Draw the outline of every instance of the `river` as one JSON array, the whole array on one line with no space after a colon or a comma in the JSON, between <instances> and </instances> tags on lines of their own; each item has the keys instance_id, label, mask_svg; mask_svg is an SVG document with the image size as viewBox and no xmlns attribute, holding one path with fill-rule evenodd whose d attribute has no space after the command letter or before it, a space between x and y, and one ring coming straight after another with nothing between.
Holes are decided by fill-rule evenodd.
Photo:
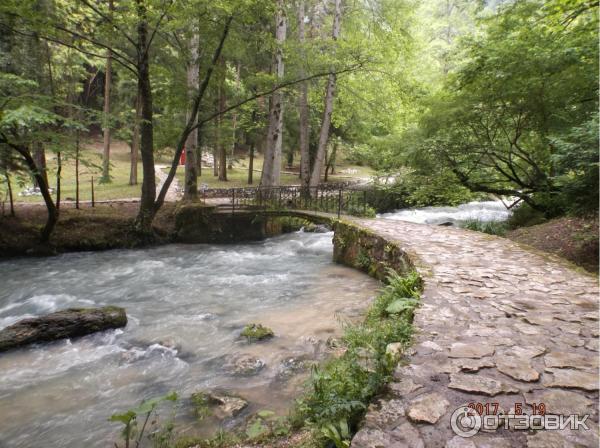
<instances>
[{"instance_id":1,"label":"river","mask_svg":"<svg viewBox=\"0 0 600 448\"><path fill-rule=\"evenodd\" d=\"M378 215L378 217L389 219L400 220L437 225L444 223L450 223L459 227L469 221L491 222L492 221L504 221L509 218L510 212L501 201L495 201L475 201L455 206L441 206L404 209Z\"/></svg>"},{"instance_id":2,"label":"river","mask_svg":"<svg viewBox=\"0 0 600 448\"><path fill-rule=\"evenodd\" d=\"M340 334L341 322L359 319L375 294L379 283L363 274L332 262L332 233L316 234L297 232L255 243L230 245L170 245L146 249L64 254L58 257L38 259L24 258L0 262L0 329L25 317L41 315L69 307L122 306L126 308L129 321L126 327L80 338L39 345L0 354L0 447L106 447L118 440L119 425L107 421L111 414L132 408L142 400L174 390L182 397L179 412L184 426L192 427L186 400L194 391L222 388L245 397L250 403L245 415L265 408L284 414L300 391L307 372L291 375L285 368L298 359L322 359L328 356L325 340ZM273 329L277 337L266 343L249 344L239 338L240 331L248 322L259 322ZM241 377L232 372L231 365L243 354L263 360L266 366L255 375Z\"/></svg>"}]
</instances>

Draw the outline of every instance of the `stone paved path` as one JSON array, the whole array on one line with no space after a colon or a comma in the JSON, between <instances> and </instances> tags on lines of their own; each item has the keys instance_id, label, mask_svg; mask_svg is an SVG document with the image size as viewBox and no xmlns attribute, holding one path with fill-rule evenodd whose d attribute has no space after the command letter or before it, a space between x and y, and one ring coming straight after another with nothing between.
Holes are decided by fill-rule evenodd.
<instances>
[{"instance_id":1,"label":"stone paved path","mask_svg":"<svg viewBox=\"0 0 600 448\"><path fill-rule=\"evenodd\" d=\"M171 183L165 197L165 201L169 202L173 202L178 200L181 195L181 189L177 177L175 177ZM162 187L168 176L163 169L170 168L165 165L160 165L156 164L155 167L155 173L159 180L156 190L157 197Z\"/></svg>"},{"instance_id":2,"label":"stone paved path","mask_svg":"<svg viewBox=\"0 0 600 448\"><path fill-rule=\"evenodd\" d=\"M425 281L422 304L415 316L416 337L413 347L397 368L386 395L370 407L361 430L357 433L352 442L353 448L450 447L524 447L598 447L598 284L593 276L575 270L557 258L536 253L505 239L458 229L382 219L368 220L351 218L357 223L396 243L411 255ZM490 414L496 404L505 413L513 413L520 404L524 413L531 414L533 404L545 404L547 414L590 414L587 423L591 430L535 431L501 429L479 433L469 438L458 437L451 429L450 420L454 410L467 403L489 403Z\"/></svg>"}]
</instances>

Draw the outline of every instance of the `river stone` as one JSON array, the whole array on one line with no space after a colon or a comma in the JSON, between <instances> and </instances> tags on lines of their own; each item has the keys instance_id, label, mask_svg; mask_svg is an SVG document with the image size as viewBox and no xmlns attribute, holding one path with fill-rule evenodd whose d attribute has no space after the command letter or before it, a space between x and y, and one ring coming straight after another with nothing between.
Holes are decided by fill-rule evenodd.
<instances>
[{"instance_id":1,"label":"river stone","mask_svg":"<svg viewBox=\"0 0 600 448\"><path fill-rule=\"evenodd\" d=\"M576 388L591 391L599 390L598 383L598 377L597 373L586 372L570 369L562 369L546 368L546 370L552 374L552 379L545 375L544 380L544 385L548 387Z\"/></svg>"},{"instance_id":2,"label":"river stone","mask_svg":"<svg viewBox=\"0 0 600 448\"><path fill-rule=\"evenodd\" d=\"M519 391L495 379L475 374L462 374L458 373L450 375L450 383L447 387L454 389L461 390L466 392L484 394L484 395L493 396L503 393L516 393Z\"/></svg>"},{"instance_id":3,"label":"river stone","mask_svg":"<svg viewBox=\"0 0 600 448\"><path fill-rule=\"evenodd\" d=\"M584 356L576 353L562 352L550 352L544 356L544 362L547 367L570 367L578 369L594 367L597 367L597 357L591 356Z\"/></svg>"},{"instance_id":4,"label":"river stone","mask_svg":"<svg viewBox=\"0 0 600 448\"><path fill-rule=\"evenodd\" d=\"M539 372L533 369L527 359L510 356L496 357L496 368L502 373L517 380L529 382L536 381L538 380L540 376Z\"/></svg>"},{"instance_id":5,"label":"river stone","mask_svg":"<svg viewBox=\"0 0 600 448\"><path fill-rule=\"evenodd\" d=\"M217 406L217 417L222 418L230 418L237 415L248 406L248 402L242 398L237 396L231 395L225 392L217 391L207 392L208 403Z\"/></svg>"},{"instance_id":6,"label":"river stone","mask_svg":"<svg viewBox=\"0 0 600 448\"><path fill-rule=\"evenodd\" d=\"M236 375L247 376L256 374L265 367L266 363L262 360L249 355L242 355L236 358L235 358L226 366L227 370Z\"/></svg>"},{"instance_id":7,"label":"river stone","mask_svg":"<svg viewBox=\"0 0 600 448\"><path fill-rule=\"evenodd\" d=\"M98 308L72 308L60 311L43 316L24 319L10 326L0 330L0 352L23 346L31 343L46 342L66 338L83 336L100 331L123 327L128 323L125 309L113 306Z\"/></svg>"},{"instance_id":8,"label":"river stone","mask_svg":"<svg viewBox=\"0 0 600 448\"><path fill-rule=\"evenodd\" d=\"M425 422L434 424L446 413L449 403L445 398L437 393L432 393L420 396L411 402L408 412L408 417L415 422Z\"/></svg>"},{"instance_id":9,"label":"river stone","mask_svg":"<svg viewBox=\"0 0 600 448\"><path fill-rule=\"evenodd\" d=\"M589 412L589 407L594 403L582 394L563 390L554 390L537 391L536 393L529 393L525 394L526 403L531 405L534 403L539 404L544 402L546 409L546 414L567 415L575 414L583 415Z\"/></svg>"},{"instance_id":10,"label":"river stone","mask_svg":"<svg viewBox=\"0 0 600 448\"><path fill-rule=\"evenodd\" d=\"M331 231L331 229L325 225L321 224L312 224L312 223L308 225L303 227L303 231L309 233L327 233Z\"/></svg>"},{"instance_id":11,"label":"river stone","mask_svg":"<svg viewBox=\"0 0 600 448\"><path fill-rule=\"evenodd\" d=\"M470 343L456 343L452 344L450 351L449 357L458 358L481 358L487 356L493 355L495 350L494 348L481 343L481 341L474 341Z\"/></svg>"}]
</instances>

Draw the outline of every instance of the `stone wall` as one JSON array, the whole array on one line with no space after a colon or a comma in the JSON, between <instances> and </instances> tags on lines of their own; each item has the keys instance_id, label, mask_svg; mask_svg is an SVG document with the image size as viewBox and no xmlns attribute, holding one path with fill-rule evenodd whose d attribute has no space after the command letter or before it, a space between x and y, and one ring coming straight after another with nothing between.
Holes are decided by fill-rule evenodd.
<instances>
[{"instance_id":1,"label":"stone wall","mask_svg":"<svg viewBox=\"0 0 600 448\"><path fill-rule=\"evenodd\" d=\"M415 269L413 264L408 255L395 244L391 243L367 229L342 221L337 221L334 225L334 261L360 270L380 280L384 280L387 275L387 270L392 269L401 274L407 274Z\"/></svg>"}]
</instances>

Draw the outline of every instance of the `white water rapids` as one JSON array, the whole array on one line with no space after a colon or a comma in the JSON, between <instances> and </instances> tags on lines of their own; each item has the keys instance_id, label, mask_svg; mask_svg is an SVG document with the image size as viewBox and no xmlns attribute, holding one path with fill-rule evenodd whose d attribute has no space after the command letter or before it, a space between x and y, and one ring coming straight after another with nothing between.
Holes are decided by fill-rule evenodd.
<instances>
[{"instance_id":1,"label":"white water rapids","mask_svg":"<svg viewBox=\"0 0 600 448\"><path fill-rule=\"evenodd\" d=\"M504 221L509 218L510 212L501 201L484 201L478 202L474 201L456 206L441 206L406 209L381 214L379 217L388 219L401 220L419 223L423 223L436 225L444 223L451 223L458 226L472 220L483 222L500 221Z\"/></svg>"},{"instance_id":2,"label":"white water rapids","mask_svg":"<svg viewBox=\"0 0 600 448\"><path fill-rule=\"evenodd\" d=\"M39 259L17 259L0 262L0 329L25 317L41 315L69 307L116 305L126 308L129 321L125 328L79 338L24 348L0 354L0 447L108 447L118 440L120 424L108 422L109 415L134 407L142 400L174 390L182 396L180 414L189 415L185 400L194 391L219 387L236 393L251 401L245 415L265 408L284 413L301 389L306 373L290 376L282 375L289 359L322 359L325 355L325 340L340 333L340 321L359 317L375 294L378 283L364 274L332 263L332 233L312 234L299 232L251 244L223 245L170 245L147 249L65 254L58 257ZM234 357L245 354L261 359L267 364L257 375L240 378L225 367ZM248 344L239 339L240 329L249 322L259 322L273 329L277 337L268 343Z\"/></svg>"}]
</instances>

